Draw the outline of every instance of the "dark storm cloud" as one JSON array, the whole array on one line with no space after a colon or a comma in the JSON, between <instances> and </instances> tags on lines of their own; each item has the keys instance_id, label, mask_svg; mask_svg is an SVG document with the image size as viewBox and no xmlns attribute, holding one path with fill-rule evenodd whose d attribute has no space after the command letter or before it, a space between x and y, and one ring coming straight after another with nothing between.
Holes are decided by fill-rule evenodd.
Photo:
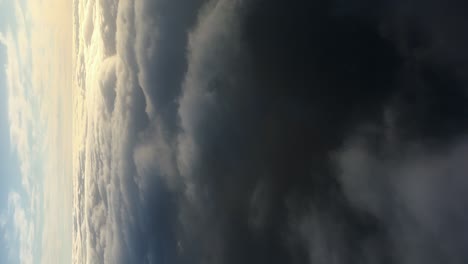
<instances>
[{"instance_id":1,"label":"dark storm cloud","mask_svg":"<svg viewBox=\"0 0 468 264\"><path fill-rule=\"evenodd\" d=\"M466 244L466 205L462 186L466 186L463 158L467 155L465 138L468 114L465 69L467 40L462 31L468 23L462 15L466 8L458 1L297 1L261 0L239 1L188 1L186 5L159 1L119 1L115 36L116 56L102 65L100 81L103 99L112 121L112 142L105 150L105 137L96 139L104 157L98 164L109 164L109 178L98 185L111 189L98 199L104 201L110 231L105 233L99 225L91 231L95 237L107 233L98 260L128 263L465 263L468 257L463 249ZM103 37L113 39L111 32Z\"/></svg>"},{"instance_id":2,"label":"dark storm cloud","mask_svg":"<svg viewBox=\"0 0 468 264\"><path fill-rule=\"evenodd\" d=\"M355 240L364 240L381 231L377 220L368 214L352 211L346 203L329 160L329 152L338 147L352 125L378 118L378 113L391 88L389 82L395 73L397 63L391 43L380 37L373 25L355 18L331 18L332 9L315 4L292 5L277 1L248 3L244 6L223 1L214 7L192 36L190 64L180 110L182 125L186 135L181 142L180 153L192 153L185 171L194 185L197 206L202 228L192 224L197 216L185 216L185 227L188 233L196 232L190 246L200 246L195 252L210 252L213 263L300 263L337 258L338 263L345 261L360 261L360 248L352 249ZM302 236L304 231L297 226L311 211L318 211L321 216L311 216L323 234L318 240L314 234ZM309 257L309 248L303 240L323 243L324 253ZM380 85L380 91L373 90ZM297 224L290 218L297 218Z\"/></svg>"},{"instance_id":3,"label":"dark storm cloud","mask_svg":"<svg viewBox=\"0 0 468 264\"><path fill-rule=\"evenodd\" d=\"M453 246L462 240L452 235L443 239L427 238L433 230L421 228L413 232L413 227L427 224L425 217L412 224L411 216L397 216L414 201L404 200L401 206L392 200L416 191L417 185L401 192L401 186L392 187L400 173L413 178L422 177L423 171L407 172L394 171L384 167L364 175L363 192L381 191L375 196L361 198L368 203L377 202L382 212L368 205L361 207L354 204L354 192L344 192L350 183L339 177L340 169L330 156L340 155L343 148L355 148L344 144L354 133L363 134L366 141L365 151L378 160L395 159L393 151L406 153L407 145L415 144L427 151L444 146L465 132L467 112L464 80L455 74L454 61L440 62L448 56L438 54L448 47L439 47L422 59L416 57L419 50L436 45L437 35L451 28L442 21L451 19L450 15L437 13L441 23L449 28L436 30L417 13L420 9L406 7L401 3L355 1L351 4L331 1L297 1L293 3L282 1L251 1L231 3L221 1L211 7L202 18L199 27L192 33L188 71L180 109L183 133L179 150L184 167L180 172L189 179L188 195L192 208L182 208L182 222L190 240L184 248L193 248L203 261L218 263L390 263L438 262L442 260L461 261L467 256ZM431 178L417 183L428 188L438 186ZM440 10L457 12L457 3L452 2ZM451 204L457 200L440 198L442 204ZM439 12L436 7L430 7L427 16ZM395 161L394 167L406 166L405 161ZM448 172L438 170L435 177L444 177ZM421 213L410 207L409 215ZM428 210L439 213L439 209L428 206ZM359 132L363 127L370 127L368 132ZM397 127L389 132L389 123ZM444 196L439 193L431 193L435 197ZM429 249L435 254L421 253ZM461 219L467 218L462 214L455 216ZM424 250L417 248L420 242ZM343 167L344 173L351 168Z\"/></svg>"}]
</instances>

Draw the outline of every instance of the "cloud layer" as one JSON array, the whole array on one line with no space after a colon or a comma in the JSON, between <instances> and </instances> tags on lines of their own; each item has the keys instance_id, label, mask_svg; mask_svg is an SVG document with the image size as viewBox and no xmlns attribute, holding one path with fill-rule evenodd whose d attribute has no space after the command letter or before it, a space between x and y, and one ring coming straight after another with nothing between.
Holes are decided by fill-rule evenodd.
<instances>
[{"instance_id":1,"label":"cloud layer","mask_svg":"<svg viewBox=\"0 0 468 264\"><path fill-rule=\"evenodd\" d=\"M83 0L74 2L75 44L74 131L73 154L74 206L73 245L74 263L464 263L468 257L464 250L466 209L463 193L466 149L467 96L464 87L467 81L463 74L466 51L460 29L467 25L458 2L428 1L405 6L402 2L336 1L210 1L130 1Z\"/></svg>"}]
</instances>

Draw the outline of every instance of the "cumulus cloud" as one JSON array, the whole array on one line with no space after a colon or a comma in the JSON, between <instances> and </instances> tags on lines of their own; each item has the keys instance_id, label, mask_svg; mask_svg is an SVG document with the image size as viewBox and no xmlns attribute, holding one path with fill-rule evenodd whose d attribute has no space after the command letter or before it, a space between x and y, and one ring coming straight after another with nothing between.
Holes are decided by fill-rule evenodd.
<instances>
[{"instance_id":1,"label":"cumulus cloud","mask_svg":"<svg viewBox=\"0 0 468 264\"><path fill-rule=\"evenodd\" d=\"M464 77L460 73L463 63L445 54L453 47L465 54L455 29L449 32L452 17L458 15L455 1L444 4L432 0L430 9L420 12L418 3L413 7L383 1L373 4L367 1L298 1L294 4L281 1L187 1L186 5L169 1L90 1L75 1L75 46L74 131L74 263L463 263L468 258L462 249L466 242L463 236L466 206L463 200L465 142L463 137L467 111ZM426 23L429 16L438 18L438 25ZM451 43L438 43L440 33Z\"/></svg>"}]
</instances>

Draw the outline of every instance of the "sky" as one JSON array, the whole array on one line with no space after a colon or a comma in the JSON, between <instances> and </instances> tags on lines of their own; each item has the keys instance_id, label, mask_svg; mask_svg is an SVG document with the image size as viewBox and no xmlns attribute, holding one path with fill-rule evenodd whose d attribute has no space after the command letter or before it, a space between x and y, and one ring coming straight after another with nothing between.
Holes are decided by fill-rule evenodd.
<instances>
[{"instance_id":1,"label":"sky","mask_svg":"<svg viewBox=\"0 0 468 264\"><path fill-rule=\"evenodd\" d=\"M2 109L0 119L1 130L0 137L2 155L1 162L1 182L0 225L1 256L0 263L69 263L71 259L72 194L71 137L72 117L71 113L72 35L71 3L64 1L44 1L28 0L26 1L0 1L2 16L0 23L0 43L2 55L0 61L2 68L0 81Z\"/></svg>"}]
</instances>

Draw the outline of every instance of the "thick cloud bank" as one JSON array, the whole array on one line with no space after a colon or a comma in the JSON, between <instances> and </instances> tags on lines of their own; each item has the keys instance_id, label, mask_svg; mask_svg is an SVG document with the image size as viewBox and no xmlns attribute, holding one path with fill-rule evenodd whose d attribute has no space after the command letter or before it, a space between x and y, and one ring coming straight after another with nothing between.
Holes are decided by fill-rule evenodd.
<instances>
[{"instance_id":1,"label":"thick cloud bank","mask_svg":"<svg viewBox=\"0 0 468 264\"><path fill-rule=\"evenodd\" d=\"M317 0L311 1L248 0L191 1L155 0L83 0L75 2L74 175L74 263L369 263L466 263L468 259L468 213L466 170L468 114L466 65L468 61L467 17L468 7L459 1L364 1Z\"/></svg>"}]
</instances>

